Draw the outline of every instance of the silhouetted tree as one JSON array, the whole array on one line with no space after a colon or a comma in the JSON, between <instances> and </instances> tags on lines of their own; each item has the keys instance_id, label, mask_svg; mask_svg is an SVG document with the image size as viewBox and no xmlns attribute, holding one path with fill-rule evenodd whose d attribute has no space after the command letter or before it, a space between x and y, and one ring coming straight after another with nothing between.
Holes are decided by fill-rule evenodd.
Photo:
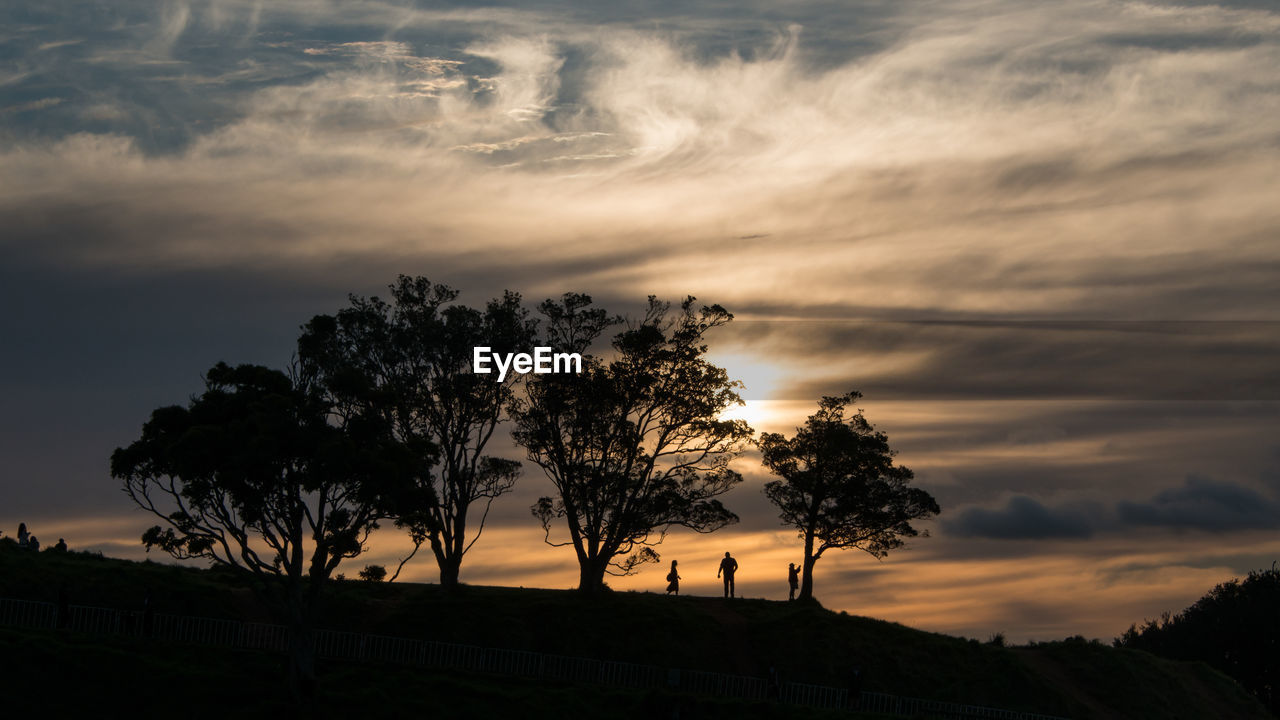
<instances>
[{"instance_id":1,"label":"silhouetted tree","mask_svg":"<svg viewBox=\"0 0 1280 720\"><path fill-rule=\"evenodd\" d=\"M442 586L456 586L464 555L479 538L493 500L511 490L519 474L520 462L486 455L485 450L511 400L519 375L511 372L504 381L470 371L474 347L487 346L497 353L528 352L535 328L514 292L489 302L483 311L454 303L458 292L420 277L401 276L390 288L391 301L351 296L349 307L332 316L318 315L306 325L298 346L301 361L327 390L331 403L347 416L378 416L393 427L396 437L420 457L416 492L404 501L397 525L408 530L415 550L402 560L392 579L425 541L430 545L438 564ZM483 503L478 518L472 516L472 505Z\"/></svg>"},{"instance_id":2,"label":"silhouetted tree","mask_svg":"<svg viewBox=\"0 0 1280 720\"><path fill-rule=\"evenodd\" d=\"M295 696L306 699L314 694L314 626L318 600L326 581L342 561L359 555L379 519L389 515L388 502L407 481L406 459L384 428L362 421L332 424L328 405L314 389L277 370L248 365L233 367L220 363L206 374L206 391L187 405L158 408L143 427L141 438L111 455L111 471L134 502L162 520L141 537L148 550L156 546L178 559L202 559L249 575L290 629L290 680Z\"/></svg>"},{"instance_id":3,"label":"silhouetted tree","mask_svg":"<svg viewBox=\"0 0 1280 720\"><path fill-rule=\"evenodd\" d=\"M1280 715L1280 570L1273 564L1272 569L1252 572L1242 581L1235 579L1218 585L1195 603L1176 615L1165 612L1161 619L1148 621L1140 628L1133 624L1114 644L1118 647L1137 649L1176 660L1202 661L1233 678L1254 695L1274 714Z\"/></svg>"},{"instance_id":4,"label":"silhouetted tree","mask_svg":"<svg viewBox=\"0 0 1280 720\"><path fill-rule=\"evenodd\" d=\"M828 549L858 548L879 559L904 544L903 538L918 535L910 521L929 518L941 511L934 498L925 491L908 485L914 474L906 467L895 465L886 435L872 428L860 411L846 418L846 408L862 396L856 391L837 397L823 397L817 410L790 440L779 433L765 433L760 440L763 462L769 470L783 479L768 482L763 491L780 510L782 523L797 528L804 544L800 599L812 598L814 565Z\"/></svg>"},{"instance_id":5,"label":"silhouetted tree","mask_svg":"<svg viewBox=\"0 0 1280 720\"><path fill-rule=\"evenodd\" d=\"M630 575L641 564L659 559L651 546L659 544L670 527L679 526L708 533L738 520L716 498L741 482L741 475L727 467L752 434L744 422L718 420L723 411L742 402L725 370L705 361L704 334L731 320L732 315L718 305L696 309L690 296L676 310L650 296L645 317L614 337L612 358L607 361L587 352L594 341L621 320L592 305L589 296L567 293L559 302L545 301L539 309L547 317L544 343L559 351L583 353L583 373L538 375L527 384L527 399L517 404L515 438L552 481L558 494L540 498L531 509L544 528L546 543L557 546L572 545L580 565L580 590L591 593L603 587L605 574ZM554 522L564 519L569 539L560 543L550 538Z\"/></svg>"}]
</instances>

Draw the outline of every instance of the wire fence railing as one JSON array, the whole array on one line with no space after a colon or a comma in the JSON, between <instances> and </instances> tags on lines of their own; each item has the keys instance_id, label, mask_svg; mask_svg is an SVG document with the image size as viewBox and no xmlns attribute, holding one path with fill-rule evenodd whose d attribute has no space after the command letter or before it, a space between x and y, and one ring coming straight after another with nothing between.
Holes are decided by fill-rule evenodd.
<instances>
[{"instance_id":1,"label":"wire fence railing","mask_svg":"<svg viewBox=\"0 0 1280 720\"><path fill-rule=\"evenodd\" d=\"M640 689L661 689L699 695L755 701L774 701L791 705L938 720L1067 720L1056 716L873 693L795 682L775 682L755 677L559 655L345 631L316 630L312 637L317 656L326 659L388 663ZM40 629L64 629L85 634L139 636L174 642L283 653L289 649L289 629L284 625L0 598L0 626Z\"/></svg>"}]
</instances>

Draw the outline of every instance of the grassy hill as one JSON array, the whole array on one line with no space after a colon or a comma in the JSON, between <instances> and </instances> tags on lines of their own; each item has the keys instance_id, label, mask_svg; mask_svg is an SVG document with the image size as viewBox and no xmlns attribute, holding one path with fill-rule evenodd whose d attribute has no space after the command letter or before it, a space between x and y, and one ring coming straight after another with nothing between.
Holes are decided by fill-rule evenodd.
<instances>
[{"instance_id":1,"label":"grassy hill","mask_svg":"<svg viewBox=\"0 0 1280 720\"><path fill-rule=\"evenodd\" d=\"M1077 639L1010 649L917 630L893 623L828 611L815 604L660 595L620 592L588 600L571 591L466 586L450 594L433 585L345 582L335 582L324 610L324 627L764 677L771 665L788 681L843 686L855 665L863 670L866 691L1080 718L1268 718L1262 707L1229 679L1203 665L1172 662ZM136 668L137 682L164 689L163 702L179 702L195 693L243 710L243 697L278 698L278 658L252 653L165 646L161 658L155 646L113 639L2 630L0 636L5 678L25 679L12 687L38 688L48 677L32 668L74 667L76 683L96 682L99 695L131 691L119 668ZM63 588L73 604L137 609L149 594L156 611L255 620L270 620L249 587L227 574L152 563L136 563L80 554L28 553L0 545L0 597L54 601ZM388 704L404 712L450 707L452 717L492 717L502 707L527 709L531 702L548 715L597 714L590 709L629 707L641 718L678 700L641 692L582 687L551 687L531 681L335 663L323 667L330 711ZM696 704L681 717L757 716L748 704L683 699ZM258 688L259 692L209 693L213 687ZM773 707L764 717L788 717ZM795 717L822 717L806 710Z\"/></svg>"}]
</instances>

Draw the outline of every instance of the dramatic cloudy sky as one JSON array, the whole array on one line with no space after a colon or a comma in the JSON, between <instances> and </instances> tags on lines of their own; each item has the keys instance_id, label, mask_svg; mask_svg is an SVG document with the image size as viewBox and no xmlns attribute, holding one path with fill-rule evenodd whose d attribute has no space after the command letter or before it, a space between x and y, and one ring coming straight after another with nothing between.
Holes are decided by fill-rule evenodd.
<instances>
[{"instance_id":1,"label":"dramatic cloudy sky","mask_svg":"<svg viewBox=\"0 0 1280 720\"><path fill-rule=\"evenodd\" d=\"M741 2L529 2L513 6L321 0L65 3L16 0L0 12L0 525L9 536L23 520L43 539L135 558L146 521L106 472L110 451L135 439L150 410L198 392L201 372L218 360L285 365L300 323L410 273L451 284L476 303L510 288L532 299L583 290L617 311L634 309L647 293L722 303L738 317L711 339L714 356L747 384L745 416L762 429L790 431L823 395L861 389L864 409L944 509L926 537L881 562L854 552L822 559L816 591L827 606L948 633L1015 638L1113 637L1134 621L1184 607L1216 583L1280 558L1280 13L1273 2ZM688 592L715 593L715 557L734 550L746 595L784 598L786 565L800 553L758 491L767 478L751 455L740 462L747 481L725 499L743 522L711 537L674 533L660 551L681 561ZM531 467L514 494L501 500L462 575L467 582L568 588L577 581L571 552L545 547L527 506L549 486ZM372 561L392 561L402 542L386 531L371 550ZM661 568L614 584L616 588L661 589ZM432 578L426 558L409 575Z\"/></svg>"}]
</instances>

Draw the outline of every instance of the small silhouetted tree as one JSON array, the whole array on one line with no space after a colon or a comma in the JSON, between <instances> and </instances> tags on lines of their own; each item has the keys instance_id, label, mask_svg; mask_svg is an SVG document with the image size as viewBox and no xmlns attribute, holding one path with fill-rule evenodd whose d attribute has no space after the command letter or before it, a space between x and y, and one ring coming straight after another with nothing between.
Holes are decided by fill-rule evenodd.
<instances>
[{"instance_id":1,"label":"small silhouetted tree","mask_svg":"<svg viewBox=\"0 0 1280 720\"><path fill-rule=\"evenodd\" d=\"M531 509L542 524L547 544L573 547L580 565L580 589L591 594L603 587L605 574L628 575L643 563L658 561L653 548L673 525L708 533L738 520L717 498L742 480L728 465L749 439L752 431L741 421L719 421L720 414L741 401L725 370L706 361L705 333L733 318L720 305L696 309L690 296L676 310L650 296L645 317L613 337L611 358L607 360L587 352L595 340L621 320L592 305L589 296L568 293L558 303L548 300L539 307L546 319L544 343L560 351L584 354L583 373L538 375L527 384L527 398L516 405L514 437L552 482L557 494L540 498ZM564 521L568 539L554 542L550 534L558 521Z\"/></svg>"},{"instance_id":2,"label":"small silhouetted tree","mask_svg":"<svg viewBox=\"0 0 1280 720\"><path fill-rule=\"evenodd\" d=\"M277 370L249 365L233 367L220 363L207 372L205 392L187 405L158 408L143 427L141 438L111 455L111 471L134 502L161 520L141 537L148 550L158 548L178 559L201 559L249 576L290 630L290 685L297 698L313 697L315 676L313 630L322 589L341 561L358 556L379 520L389 514L388 502L407 480L406 459L383 427L361 421L334 423L321 394Z\"/></svg>"},{"instance_id":3,"label":"small silhouetted tree","mask_svg":"<svg viewBox=\"0 0 1280 720\"><path fill-rule=\"evenodd\" d=\"M779 509L782 523L797 528L804 545L800 599L813 597L813 567L827 550L857 548L879 559L904 544L903 538L919 535L910 522L929 518L941 511L933 496L921 489L908 486L914 475L907 467L895 465L886 434L875 430L859 411L848 417L845 410L862 396L856 391L837 397L823 397L817 410L790 440L779 433L765 433L759 440L765 467L783 479L767 482L763 492Z\"/></svg>"},{"instance_id":4,"label":"small silhouetted tree","mask_svg":"<svg viewBox=\"0 0 1280 720\"><path fill-rule=\"evenodd\" d=\"M1176 615L1166 612L1160 619L1147 621L1140 627L1133 625L1115 642L1115 646L1141 650L1176 660L1202 661L1233 678L1254 695L1274 714L1280 715L1280 570L1273 564L1271 569L1251 572L1244 580L1234 579L1218 585L1192 605Z\"/></svg>"},{"instance_id":5,"label":"small silhouetted tree","mask_svg":"<svg viewBox=\"0 0 1280 720\"><path fill-rule=\"evenodd\" d=\"M408 531L415 549L399 563L392 581L424 542L429 544L438 565L442 586L456 586L464 556L480 537L493 500L511 490L519 474L520 462L484 453L511 400L519 375L512 372L500 383L495 376L472 373L473 348L487 345L496 353L528 352L535 334L518 295L508 292L481 310L454 303L458 292L420 277L401 276L390 288L391 301L350 296L350 306L333 315L316 316L305 326L298 350L304 367L312 369L333 405L345 415L379 417L392 427L397 438L419 457L415 491L405 499L396 525Z\"/></svg>"}]
</instances>

